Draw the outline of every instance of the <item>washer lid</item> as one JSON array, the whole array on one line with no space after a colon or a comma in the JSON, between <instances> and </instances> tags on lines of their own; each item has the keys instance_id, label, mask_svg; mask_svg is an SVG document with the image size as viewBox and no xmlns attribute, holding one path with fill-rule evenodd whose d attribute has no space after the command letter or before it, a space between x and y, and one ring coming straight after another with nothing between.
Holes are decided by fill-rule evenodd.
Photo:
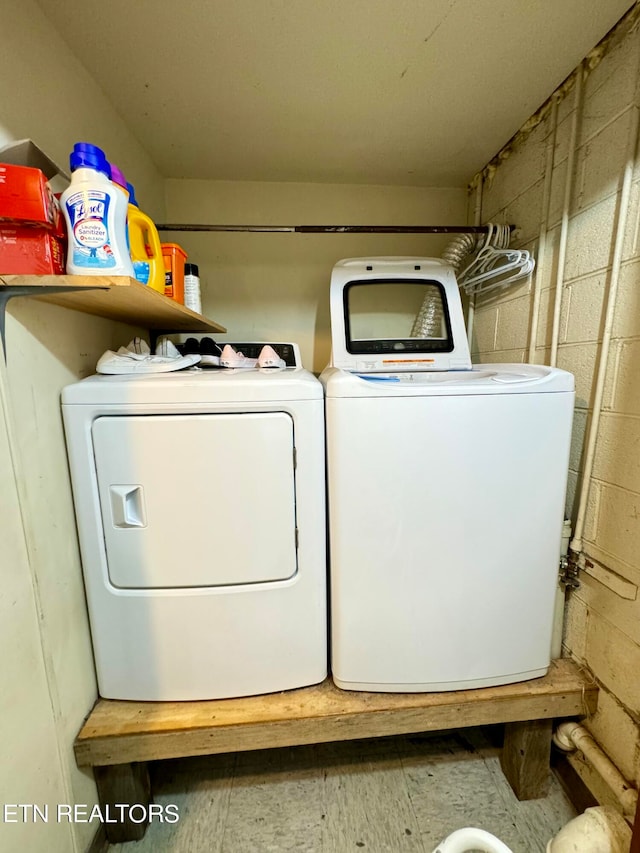
<instances>
[{"instance_id":1,"label":"washer lid","mask_svg":"<svg viewBox=\"0 0 640 853\"><path fill-rule=\"evenodd\" d=\"M322 386L312 374L304 369L265 369L205 371L195 368L171 373L140 376L132 375L109 376L95 375L62 389L62 403L66 405L109 404L118 405L149 404L206 404L220 402L233 402L244 403L322 399Z\"/></svg>"},{"instance_id":2,"label":"washer lid","mask_svg":"<svg viewBox=\"0 0 640 853\"><path fill-rule=\"evenodd\" d=\"M540 365L522 364L483 364L474 366L470 371L462 371L377 373L373 374L350 372L334 368L327 368L320 377L325 387L327 398L340 398L479 395L560 392L574 392L574 378L572 374L560 369Z\"/></svg>"},{"instance_id":3,"label":"washer lid","mask_svg":"<svg viewBox=\"0 0 640 853\"><path fill-rule=\"evenodd\" d=\"M344 259L335 265L332 272L330 288L330 302L333 366L361 373L385 371L422 371L472 369L460 295L453 269L441 259L398 257Z\"/></svg>"}]
</instances>

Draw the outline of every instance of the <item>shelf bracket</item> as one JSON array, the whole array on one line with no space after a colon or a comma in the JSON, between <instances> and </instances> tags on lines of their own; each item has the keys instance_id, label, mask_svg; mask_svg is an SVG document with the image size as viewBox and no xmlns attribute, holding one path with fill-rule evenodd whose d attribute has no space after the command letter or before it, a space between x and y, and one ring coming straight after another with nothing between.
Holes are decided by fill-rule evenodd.
<instances>
[{"instance_id":1,"label":"shelf bracket","mask_svg":"<svg viewBox=\"0 0 640 853\"><path fill-rule=\"evenodd\" d=\"M81 286L76 287L67 285L61 286L15 285L5 285L0 287L0 337L2 344L2 350L6 361L6 342L5 338L6 318L6 309L8 301L12 298L17 297L50 295L58 293L67 293L71 291L104 290L108 290L108 287L94 286Z\"/></svg>"}]
</instances>

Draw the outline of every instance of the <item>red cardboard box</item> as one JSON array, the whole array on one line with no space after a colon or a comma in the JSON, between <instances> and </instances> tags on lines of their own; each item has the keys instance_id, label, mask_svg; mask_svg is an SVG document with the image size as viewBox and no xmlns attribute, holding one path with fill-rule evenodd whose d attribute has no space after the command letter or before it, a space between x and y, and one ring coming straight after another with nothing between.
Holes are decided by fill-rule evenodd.
<instances>
[{"instance_id":1,"label":"red cardboard box","mask_svg":"<svg viewBox=\"0 0 640 853\"><path fill-rule=\"evenodd\" d=\"M52 160L31 140L23 139L0 148L0 274L37 275L64 274L66 259L66 230L57 199L53 195L56 182L66 185L69 179L60 167Z\"/></svg>"},{"instance_id":2,"label":"red cardboard box","mask_svg":"<svg viewBox=\"0 0 640 853\"><path fill-rule=\"evenodd\" d=\"M59 227L61 216L59 205L52 192L45 174L38 168L9 164L0 161L0 223L9 222L18 225L30 224L53 230Z\"/></svg>"},{"instance_id":3,"label":"red cardboard box","mask_svg":"<svg viewBox=\"0 0 640 853\"><path fill-rule=\"evenodd\" d=\"M30 226L0 223L0 274L47 275L65 273L65 241L57 234L46 229Z\"/></svg>"}]
</instances>

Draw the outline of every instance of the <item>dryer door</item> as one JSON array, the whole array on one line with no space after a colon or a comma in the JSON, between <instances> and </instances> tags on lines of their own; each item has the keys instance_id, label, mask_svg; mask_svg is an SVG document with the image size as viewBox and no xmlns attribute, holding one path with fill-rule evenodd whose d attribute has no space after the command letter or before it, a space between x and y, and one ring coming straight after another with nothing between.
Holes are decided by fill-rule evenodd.
<instances>
[{"instance_id":1,"label":"dryer door","mask_svg":"<svg viewBox=\"0 0 640 853\"><path fill-rule=\"evenodd\" d=\"M250 584L291 578L297 569L293 424L290 414L281 412L192 415L104 416L93 422L92 432L109 576L112 585L124 588L169 588Z\"/></svg>"}]
</instances>

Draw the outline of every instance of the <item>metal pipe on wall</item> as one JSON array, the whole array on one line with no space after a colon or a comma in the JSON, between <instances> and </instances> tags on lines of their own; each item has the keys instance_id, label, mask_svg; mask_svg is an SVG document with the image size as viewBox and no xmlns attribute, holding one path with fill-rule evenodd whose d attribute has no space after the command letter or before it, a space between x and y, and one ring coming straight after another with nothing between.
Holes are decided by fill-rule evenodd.
<instances>
[{"instance_id":1,"label":"metal pipe on wall","mask_svg":"<svg viewBox=\"0 0 640 853\"><path fill-rule=\"evenodd\" d=\"M482 218L482 204L484 177L481 172L476 187L476 193L474 209L474 225L479 226ZM467 310L467 333L469 348L471 352L474 318L475 314L476 294L470 294ZM484 226L486 231L488 226Z\"/></svg>"},{"instance_id":2,"label":"metal pipe on wall","mask_svg":"<svg viewBox=\"0 0 640 853\"><path fill-rule=\"evenodd\" d=\"M640 107L637 103L632 106L632 116L618 209L611 273L606 304L603 336L597 368L592 417L589 427L579 495L579 504L573 538L569 548L577 556L582 550L582 537L584 528L591 476L594 462L599 422L601 415L607 366L613 327L615 306L622 262L622 257L633 176L639 139L640 117Z\"/></svg>"},{"instance_id":3,"label":"metal pipe on wall","mask_svg":"<svg viewBox=\"0 0 640 853\"><path fill-rule=\"evenodd\" d=\"M556 295L553 313L553 327L551 335L551 354L549 361L550 366L555 368L558 358L558 340L560 336L560 311L562 307L562 289L564 285L564 272L567 255L567 244L569 236L569 210L571 206L571 196L573 189L573 173L578 137L579 120L582 109L582 85L584 74L584 66L581 62L576 72L576 84L574 108L571 120L571 135L569 141L569 150L567 156L567 171L564 187L564 199L562 207L562 220L560 224L560 240L558 248L558 273L556 279Z\"/></svg>"},{"instance_id":4,"label":"metal pipe on wall","mask_svg":"<svg viewBox=\"0 0 640 853\"><path fill-rule=\"evenodd\" d=\"M583 753L585 758L606 783L620 804L626 816L634 817L638 803L638 790L629 785L618 769L598 745L588 730L583 726L575 722L567 721L559 724L553 736L553 741L558 748L566 752L570 752L576 749Z\"/></svg>"},{"instance_id":5,"label":"metal pipe on wall","mask_svg":"<svg viewBox=\"0 0 640 853\"><path fill-rule=\"evenodd\" d=\"M549 224L551 190L554 162L559 95L553 94L550 116L550 129L547 141L540 228L531 316L530 335L528 353L528 362L533 363L535 359L537 333L539 322L539 312L546 247L546 241Z\"/></svg>"},{"instance_id":6,"label":"metal pipe on wall","mask_svg":"<svg viewBox=\"0 0 640 853\"><path fill-rule=\"evenodd\" d=\"M582 105L582 95L584 70L582 62L576 72L575 95L574 111L572 117L571 131L567 161L567 168L559 244L558 259L551 345L550 366L557 366L557 357L561 308L568 237L569 215L573 183L574 165L580 116Z\"/></svg>"}]
</instances>

